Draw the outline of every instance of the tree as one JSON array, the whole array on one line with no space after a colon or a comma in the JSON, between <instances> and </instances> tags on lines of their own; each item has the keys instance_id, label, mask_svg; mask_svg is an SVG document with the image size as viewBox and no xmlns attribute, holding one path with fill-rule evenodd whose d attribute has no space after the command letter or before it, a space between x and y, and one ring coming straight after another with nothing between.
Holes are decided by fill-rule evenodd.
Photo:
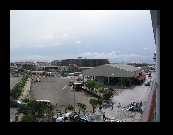
<instances>
[{"instance_id":1,"label":"tree","mask_svg":"<svg viewBox=\"0 0 173 135\"><path fill-rule=\"evenodd\" d=\"M98 103L97 99L90 99L89 101L93 108L93 113L94 113L96 108L98 107Z\"/></svg>"},{"instance_id":2,"label":"tree","mask_svg":"<svg viewBox=\"0 0 173 135\"><path fill-rule=\"evenodd\" d=\"M108 89L102 88L98 91L101 93L103 93L103 99L107 101L108 100L112 97L113 97L114 93L113 94L114 90L115 89L111 88Z\"/></svg>"},{"instance_id":3,"label":"tree","mask_svg":"<svg viewBox=\"0 0 173 135\"><path fill-rule=\"evenodd\" d=\"M66 105L61 105L61 107L65 107L65 112L66 114L67 110L72 111L74 110L74 106L70 104Z\"/></svg>"},{"instance_id":4,"label":"tree","mask_svg":"<svg viewBox=\"0 0 173 135\"><path fill-rule=\"evenodd\" d=\"M112 97L113 97L114 93L112 91L108 90L106 90L106 91L103 95L103 99L107 101L108 100Z\"/></svg>"},{"instance_id":5,"label":"tree","mask_svg":"<svg viewBox=\"0 0 173 135\"><path fill-rule=\"evenodd\" d=\"M99 109L102 109L102 106L105 101L104 99L97 99L98 105L99 105Z\"/></svg>"},{"instance_id":6,"label":"tree","mask_svg":"<svg viewBox=\"0 0 173 135\"><path fill-rule=\"evenodd\" d=\"M81 110L84 114L85 116L85 112L87 107L85 104L81 103L77 103L77 107L79 108L79 114Z\"/></svg>"},{"instance_id":7,"label":"tree","mask_svg":"<svg viewBox=\"0 0 173 135\"><path fill-rule=\"evenodd\" d=\"M50 112L52 112L54 108L55 107L51 104L45 104L44 102L40 102L35 100L33 100L29 102L25 105L21 105L17 110L18 111L17 114L21 114L20 113L24 114L25 118L24 116L24 119L28 118L29 120L31 114L32 120L34 122L35 122L39 120L40 119L44 119L46 114L46 116L49 116Z\"/></svg>"},{"instance_id":8,"label":"tree","mask_svg":"<svg viewBox=\"0 0 173 135\"><path fill-rule=\"evenodd\" d=\"M101 87L94 81L90 80L85 83L86 87L87 87L90 89L88 90L93 89L95 88L98 89Z\"/></svg>"},{"instance_id":9,"label":"tree","mask_svg":"<svg viewBox=\"0 0 173 135\"><path fill-rule=\"evenodd\" d=\"M21 122L33 122L33 118L31 114L27 114L23 116L21 120Z\"/></svg>"}]
</instances>

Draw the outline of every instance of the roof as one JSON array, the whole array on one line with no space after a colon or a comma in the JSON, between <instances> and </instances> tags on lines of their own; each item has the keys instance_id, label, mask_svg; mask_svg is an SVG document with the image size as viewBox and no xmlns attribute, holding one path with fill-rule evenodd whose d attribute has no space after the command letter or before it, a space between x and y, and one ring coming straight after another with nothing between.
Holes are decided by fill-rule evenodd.
<instances>
[{"instance_id":1,"label":"roof","mask_svg":"<svg viewBox=\"0 0 173 135\"><path fill-rule=\"evenodd\" d=\"M140 70L138 69L140 68L136 67L130 65L124 64L105 64L108 65L122 69L129 71L133 71Z\"/></svg>"},{"instance_id":2,"label":"roof","mask_svg":"<svg viewBox=\"0 0 173 135\"><path fill-rule=\"evenodd\" d=\"M82 70L82 75L85 76L100 76L115 77L134 77L132 76L137 77L142 71L142 69L137 67L134 67L130 65L124 64L106 64L104 65L98 66L91 69L87 69L83 71Z\"/></svg>"},{"instance_id":3,"label":"roof","mask_svg":"<svg viewBox=\"0 0 173 135\"><path fill-rule=\"evenodd\" d=\"M147 75L143 74L140 76L136 77L136 79L141 80L145 78L146 76Z\"/></svg>"}]
</instances>

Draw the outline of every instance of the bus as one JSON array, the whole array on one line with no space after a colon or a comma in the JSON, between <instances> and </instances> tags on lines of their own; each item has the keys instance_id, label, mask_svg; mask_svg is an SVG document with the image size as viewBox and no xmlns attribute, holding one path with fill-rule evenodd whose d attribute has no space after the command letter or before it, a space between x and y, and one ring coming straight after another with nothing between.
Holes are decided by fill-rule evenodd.
<instances>
[{"instance_id":1,"label":"bus","mask_svg":"<svg viewBox=\"0 0 173 135\"><path fill-rule=\"evenodd\" d=\"M75 77L76 76L78 76L83 73L80 72L74 72Z\"/></svg>"}]
</instances>

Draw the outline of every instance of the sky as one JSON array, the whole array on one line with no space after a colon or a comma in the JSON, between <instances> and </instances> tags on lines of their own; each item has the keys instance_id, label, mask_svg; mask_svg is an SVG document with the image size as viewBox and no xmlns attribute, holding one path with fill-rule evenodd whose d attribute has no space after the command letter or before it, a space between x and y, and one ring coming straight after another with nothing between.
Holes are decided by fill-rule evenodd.
<instances>
[{"instance_id":1,"label":"sky","mask_svg":"<svg viewBox=\"0 0 173 135\"><path fill-rule=\"evenodd\" d=\"M10 62L23 61L41 61L50 62L54 60L71 59L76 59L80 57L88 59L108 59L110 63L147 63L152 64L154 63L153 56L156 49L151 19L150 10L10 10Z\"/></svg>"}]
</instances>

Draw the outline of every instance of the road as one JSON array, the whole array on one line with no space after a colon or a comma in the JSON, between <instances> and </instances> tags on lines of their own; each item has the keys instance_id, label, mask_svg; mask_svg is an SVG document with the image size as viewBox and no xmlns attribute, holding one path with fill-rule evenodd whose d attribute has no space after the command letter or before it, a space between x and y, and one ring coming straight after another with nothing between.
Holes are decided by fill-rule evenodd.
<instances>
[{"instance_id":1,"label":"road","mask_svg":"<svg viewBox=\"0 0 173 135\"><path fill-rule=\"evenodd\" d=\"M17 77L13 77L13 75L10 75L10 89L12 89L18 82L18 81L22 79L22 76Z\"/></svg>"}]
</instances>

